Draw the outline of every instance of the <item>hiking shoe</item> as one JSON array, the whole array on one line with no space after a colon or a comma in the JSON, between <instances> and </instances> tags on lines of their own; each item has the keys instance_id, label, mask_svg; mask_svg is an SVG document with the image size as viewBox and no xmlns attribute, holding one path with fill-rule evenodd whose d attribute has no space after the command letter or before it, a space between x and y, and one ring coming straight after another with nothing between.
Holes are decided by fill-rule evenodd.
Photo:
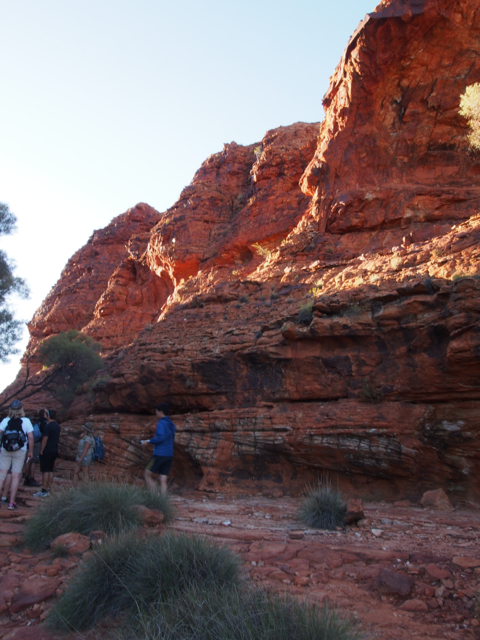
<instances>
[{"instance_id":1,"label":"hiking shoe","mask_svg":"<svg viewBox=\"0 0 480 640\"><path fill-rule=\"evenodd\" d=\"M10 503L9 504L8 509L11 510L17 509L17 504L16 502L12 502Z\"/></svg>"},{"instance_id":2,"label":"hiking shoe","mask_svg":"<svg viewBox=\"0 0 480 640\"><path fill-rule=\"evenodd\" d=\"M33 478L29 478L28 486L35 487L41 487L41 483L39 483Z\"/></svg>"},{"instance_id":3,"label":"hiking shoe","mask_svg":"<svg viewBox=\"0 0 480 640\"><path fill-rule=\"evenodd\" d=\"M1 499L1 503L7 504L8 500L7 497L2 497Z\"/></svg>"},{"instance_id":4,"label":"hiking shoe","mask_svg":"<svg viewBox=\"0 0 480 640\"><path fill-rule=\"evenodd\" d=\"M33 494L33 497L45 497L49 496L49 492L47 491L42 490L38 492Z\"/></svg>"}]
</instances>

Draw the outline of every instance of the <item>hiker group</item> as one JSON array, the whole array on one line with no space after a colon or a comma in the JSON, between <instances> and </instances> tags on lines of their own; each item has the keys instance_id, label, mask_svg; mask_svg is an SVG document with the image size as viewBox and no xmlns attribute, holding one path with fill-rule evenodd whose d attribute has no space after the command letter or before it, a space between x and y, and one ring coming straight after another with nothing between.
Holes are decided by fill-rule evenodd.
<instances>
[{"instance_id":1,"label":"hiker group","mask_svg":"<svg viewBox=\"0 0 480 640\"><path fill-rule=\"evenodd\" d=\"M10 406L9 415L0 422L1 439L0 458L0 491L2 495L1 503L8 503L8 509L12 510L17 508L16 497L22 473L24 471L24 485L29 486L42 487L40 491L33 495L49 495L49 490L53 481L53 472L55 461L57 457L60 434L60 425L54 420L55 414L45 409L40 409L38 413L38 420L33 427L31 419L26 416L20 400L14 400ZM41 485L35 481L34 475L35 465L39 461L42 478ZM10 497L8 502L8 492Z\"/></svg>"},{"instance_id":2,"label":"hiker group","mask_svg":"<svg viewBox=\"0 0 480 640\"><path fill-rule=\"evenodd\" d=\"M55 411L43 408L38 411L38 420L33 420L26 416L20 400L15 400L11 403L8 415L0 423L0 484L1 504L8 503L8 509L12 510L17 508L16 497L23 471L25 486L42 487L33 497L48 497L53 481L53 471L58 452L61 428L56 420ZM145 483L152 490L155 486L155 479L159 479L161 492L166 494L168 477L173 461L173 449L175 437L175 426L169 417L169 406L165 403L159 403L155 408L157 422L154 436L148 440L141 440L141 446L149 444L154 445L153 454L144 472ZM83 480L89 481L90 469L93 460L102 460L106 452L99 437L95 436L92 422L86 422L82 427L77 450L76 462L73 475L74 485L78 482L81 473ZM35 466L39 461L42 478L41 484L34 479Z\"/></svg>"}]
</instances>

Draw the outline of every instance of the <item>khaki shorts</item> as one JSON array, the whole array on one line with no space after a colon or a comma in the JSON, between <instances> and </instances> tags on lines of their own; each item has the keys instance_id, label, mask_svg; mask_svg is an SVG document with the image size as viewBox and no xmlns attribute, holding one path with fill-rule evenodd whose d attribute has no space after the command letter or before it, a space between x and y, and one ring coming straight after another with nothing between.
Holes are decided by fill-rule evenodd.
<instances>
[{"instance_id":1,"label":"khaki shorts","mask_svg":"<svg viewBox=\"0 0 480 640\"><path fill-rule=\"evenodd\" d=\"M22 449L12 452L7 451L2 447L0 450L0 471L7 471L11 468L12 473L21 473L22 471L24 462L26 457L27 451Z\"/></svg>"},{"instance_id":2,"label":"khaki shorts","mask_svg":"<svg viewBox=\"0 0 480 640\"><path fill-rule=\"evenodd\" d=\"M85 458L77 458L76 462L79 463L81 467L87 467L91 465L92 463L92 456L88 456Z\"/></svg>"}]
</instances>

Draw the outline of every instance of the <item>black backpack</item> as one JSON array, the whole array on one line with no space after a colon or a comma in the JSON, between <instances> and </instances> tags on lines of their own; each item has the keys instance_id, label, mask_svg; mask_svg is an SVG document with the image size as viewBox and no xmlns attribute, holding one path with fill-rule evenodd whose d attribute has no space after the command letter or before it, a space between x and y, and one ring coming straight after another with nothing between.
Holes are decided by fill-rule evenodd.
<instances>
[{"instance_id":1,"label":"black backpack","mask_svg":"<svg viewBox=\"0 0 480 640\"><path fill-rule=\"evenodd\" d=\"M27 435L23 432L22 423L22 419L18 417L10 419L3 433L2 440L2 445L5 450L10 452L19 450L23 447L27 440Z\"/></svg>"}]
</instances>

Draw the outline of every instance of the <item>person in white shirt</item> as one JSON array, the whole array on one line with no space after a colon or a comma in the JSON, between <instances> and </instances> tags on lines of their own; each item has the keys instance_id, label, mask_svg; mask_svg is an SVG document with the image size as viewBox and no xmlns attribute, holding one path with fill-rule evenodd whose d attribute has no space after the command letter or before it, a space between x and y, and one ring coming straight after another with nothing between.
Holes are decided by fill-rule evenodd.
<instances>
[{"instance_id":1,"label":"person in white shirt","mask_svg":"<svg viewBox=\"0 0 480 640\"><path fill-rule=\"evenodd\" d=\"M33 454L34 439L33 434L33 427L30 420L25 415L21 402L15 399L10 406L8 417L3 420L0 424L0 436L1 440L0 455L0 495L8 472L11 467L11 474L12 478L10 492L10 499L8 509L12 510L17 508L16 500L16 496L24 463L32 458ZM28 445L28 456L27 453L27 443Z\"/></svg>"}]
</instances>

